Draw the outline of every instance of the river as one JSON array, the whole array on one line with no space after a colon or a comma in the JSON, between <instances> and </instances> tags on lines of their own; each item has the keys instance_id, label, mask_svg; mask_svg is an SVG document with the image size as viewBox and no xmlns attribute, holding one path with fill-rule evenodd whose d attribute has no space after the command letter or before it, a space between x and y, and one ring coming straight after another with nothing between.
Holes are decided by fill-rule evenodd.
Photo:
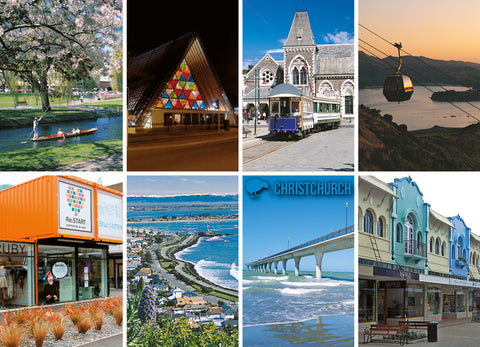
<instances>
[{"instance_id":1,"label":"river","mask_svg":"<svg viewBox=\"0 0 480 347\"><path fill-rule=\"evenodd\" d=\"M391 102L387 102L383 95L381 88L363 89L359 89L359 104L380 110L382 115L389 114L393 116L393 121L399 124L406 124L409 130L427 129L436 125L444 127L456 127L461 128L478 122L463 112L447 102L434 102L430 99L432 92L424 87L416 86L412 98L408 101L399 103ZM476 117L480 119L480 111L465 102L455 102L454 104ZM446 86L446 90L465 90L467 88ZM443 90L439 87L428 87L434 91L438 91ZM476 107L480 108L480 102L472 102Z\"/></svg>"},{"instance_id":2,"label":"river","mask_svg":"<svg viewBox=\"0 0 480 347\"><path fill-rule=\"evenodd\" d=\"M32 128L22 128L4 129L0 130L0 151L6 151L39 147L57 146L67 144L86 143L102 141L122 138L122 123L123 117L113 117L99 118L95 120L72 121L50 124L40 124L39 129L39 137L56 134L61 127L64 132L69 132L74 128L78 127L82 130L93 128L99 129L91 135L62 139L63 140L42 141L38 142L26 141L31 134Z\"/></svg>"}]
</instances>

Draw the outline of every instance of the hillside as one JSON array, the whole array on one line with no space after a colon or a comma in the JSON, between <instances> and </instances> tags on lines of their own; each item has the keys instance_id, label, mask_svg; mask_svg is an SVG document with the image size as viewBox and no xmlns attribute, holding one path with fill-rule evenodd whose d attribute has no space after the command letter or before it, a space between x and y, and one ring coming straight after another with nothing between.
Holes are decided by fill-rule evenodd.
<instances>
[{"instance_id":1,"label":"hillside","mask_svg":"<svg viewBox=\"0 0 480 347\"><path fill-rule=\"evenodd\" d=\"M424 64L415 57L407 56L403 58L402 71L412 78L414 85L419 83L427 85L461 85L477 89L480 88L480 64L458 61L453 61L437 60L424 57L417 57L429 65ZM376 58L368 55L361 51L359 53L359 87L363 88L383 86L384 81L386 76L395 72L398 65L398 57L387 57L383 59L383 62ZM390 64L389 66L385 62Z\"/></svg>"},{"instance_id":2,"label":"hillside","mask_svg":"<svg viewBox=\"0 0 480 347\"><path fill-rule=\"evenodd\" d=\"M444 128L436 126L431 129L409 132L406 125L399 125L392 121L392 116L387 114L382 116L379 110L371 109L362 105L359 108L359 171L463 171L480 170L480 125L476 124L463 128Z\"/></svg>"}]
</instances>

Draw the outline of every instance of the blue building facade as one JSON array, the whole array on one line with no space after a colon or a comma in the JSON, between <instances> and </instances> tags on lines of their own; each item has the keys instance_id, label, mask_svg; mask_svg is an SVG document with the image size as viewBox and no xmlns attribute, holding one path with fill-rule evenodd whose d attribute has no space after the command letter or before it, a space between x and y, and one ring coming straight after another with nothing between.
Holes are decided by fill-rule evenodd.
<instances>
[{"instance_id":1,"label":"blue building facade","mask_svg":"<svg viewBox=\"0 0 480 347\"><path fill-rule=\"evenodd\" d=\"M470 228L467 227L463 219L459 215L452 217L447 217L455 228L451 228L449 243L449 263L450 273L453 275L468 279L469 274L468 269L469 252L470 248Z\"/></svg>"},{"instance_id":2,"label":"blue building facade","mask_svg":"<svg viewBox=\"0 0 480 347\"><path fill-rule=\"evenodd\" d=\"M391 218L392 222L391 243L392 262L404 266L415 269L420 273L428 273L427 268L427 244L429 229L429 223L430 205L424 202L422 193L417 185L409 176L405 178L396 179L390 185L391 189L399 198L393 200L393 208Z\"/></svg>"}]
</instances>

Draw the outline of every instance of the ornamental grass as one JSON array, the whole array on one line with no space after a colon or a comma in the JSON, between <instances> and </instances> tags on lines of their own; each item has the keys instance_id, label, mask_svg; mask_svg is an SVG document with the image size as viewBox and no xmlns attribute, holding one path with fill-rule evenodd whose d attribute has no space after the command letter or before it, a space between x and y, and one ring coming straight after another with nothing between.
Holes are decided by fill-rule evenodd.
<instances>
[{"instance_id":1,"label":"ornamental grass","mask_svg":"<svg viewBox=\"0 0 480 347\"><path fill-rule=\"evenodd\" d=\"M89 315L85 314L83 314L76 324L77 329L79 333L84 334L89 330L92 328L93 324L92 320L90 319Z\"/></svg>"},{"instance_id":2,"label":"ornamental grass","mask_svg":"<svg viewBox=\"0 0 480 347\"><path fill-rule=\"evenodd\" d=\"M7 347L18 347L22 341L25 334L24 330L16 324L11 323L13 324L0 326L0 343Z\"/></svg>"},{"instance_id":3,"label":"ornamental grass","mask_svg":"<svg viewBox=\"0 0 480 347\"><path fill-rule=\"evenodd\" d=\"M51 326L52 333L54 336L56 340L60 340L63 338L65 331L65 327L63 321L64 320L60 321L59 321L52 323L52 328Z\"/></svg>"},{"instance_id":4,"label":"ornamental grass","mask_svg":"<svg viewBox=\"0 0 480 347\"><path fill-rule=\"evenodd\" d=\"M103 310L99 310L92 315L92 321L93 319L95 329L99 331L102 329L104 318L104 314L105 314Z\"/></svg>"},{"instance_id":5,"label":"ornamental grass","mask_svg":"<svg viewBox=\"0 0 480 347\"><path fill-rule=\"evenodd\" d=\"M115 323L119 326L121 326L123 321L123 309L121 306L113 311L113 316L115 320Z\"/></svg>"},{"instance_id":6,"label":"ornamental grass","mask_svg":"<svg viewBox=\"0 0 480 347\"><path fill-rule=\"evenodd\" d=\"M48 325L41 323L37 322L33 324L32 331L33 339L34 337L36 347L42 347L47 334L49 330L49 329Z\"/></svg>"}]
</instances>

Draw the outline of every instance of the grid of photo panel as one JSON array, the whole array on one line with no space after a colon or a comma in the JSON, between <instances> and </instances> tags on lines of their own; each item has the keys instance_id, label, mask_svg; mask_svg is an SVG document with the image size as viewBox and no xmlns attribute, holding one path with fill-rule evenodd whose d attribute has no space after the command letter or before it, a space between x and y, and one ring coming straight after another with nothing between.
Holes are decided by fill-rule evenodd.
<instances>
[{"instance_id":1,"label":"grid of photo panel","mask_svg":"<svg viewBox=\"0 0 480 347\"><path fill-rule=\"evenodd\" d=\"M480 2L473 0L405 0L400 3L381 0L244 0L199 2L191 0L179 2L116 0L0 0L0 346L241 346L245 347L352 346L362 345L473 346L480 345L480 226L475 197L479 195L480 52L476 45L480 32L477 20Z\"/></svg>"}]
</instances>

